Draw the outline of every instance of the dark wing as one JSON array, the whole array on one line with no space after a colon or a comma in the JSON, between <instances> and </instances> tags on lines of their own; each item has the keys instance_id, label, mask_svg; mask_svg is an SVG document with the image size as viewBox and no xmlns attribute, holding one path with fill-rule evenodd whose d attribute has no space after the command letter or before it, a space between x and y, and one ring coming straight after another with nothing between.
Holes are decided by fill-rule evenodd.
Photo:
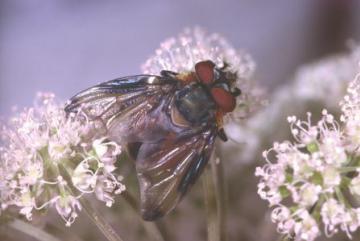
<instances>
[{"instance_id":1,"label":"dark wing","mask_svg":"<svg viewBox=\"0 0 360 241\"><path fill-rule=\"evenodd\" d=\"M128 146L129 152L135 160L137 173L140 185L141 197L141 211L145 220L153 220L166 214L172 210L197 179L210 158L217 132L213 125L206 124L199 126L179 127L172 122L170 111L177 106L172 105L174 94L177 89L177 80L165 75L161 76L141 75L118 79L103 83L88 89L73 97L65 108L67 112L75 112L81 109L87 117L103 127L111 139Z\"/></svg>"},{"instance_id":2,"label":"dark wing","mask_svg":"<svg viewBox=\"0 0 360 241\"><path fill-rule=\"evenodd\" d=\"M81 111L85 113L87 118L94 121L99 130L104 130L108 132L107 134L117 141L122 142L127 142L132 141L136 137L134 132L141 133L146 131L146 123L148 113L160 106L164 106L168 104L176 88L177 80L161 76L147 75L139 75L116 79L106 82L100 84L83 91L71 98L64 110L69 113Z\"/></svg>"},{"instance_id":3,"label":"dark wing","mask_svg":"<svg viewBox=\"0 0 360 241\"><path fill-rule=\"evenodd\" d=\"M159 218L173 210L177 204L195 182L208 162L213 150L216 134L214 129L207 129L195 135L173 139L169 138L157 143L143 143L140 147L136 156L136 167L140 184L141 198L141 210L143 218L150 221Z\"/></svg>"}]
</instances>

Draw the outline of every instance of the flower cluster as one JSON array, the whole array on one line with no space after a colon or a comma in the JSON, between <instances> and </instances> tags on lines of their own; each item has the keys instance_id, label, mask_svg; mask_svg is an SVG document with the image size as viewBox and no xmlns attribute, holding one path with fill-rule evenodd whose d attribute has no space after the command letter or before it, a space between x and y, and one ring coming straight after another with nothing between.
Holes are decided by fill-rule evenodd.
<instances>
[{"instance_id":1,"label":"flower cluster","mask_svg":"<svg viewBox=\"0 0 360 241\"><path fill-rule=\"evenodd\" d=\"M226 39L219 34L215 33L211 34L206 33L203 29L197 27L192 29L190 28L186 29L175 38L171 38L162 42L160 48L156 50L156 54L150 58L143 64L142 69L145 74L158 74L163 70L168 70L176 72L186 72L193 71L195 64L200 61L209 60L213 61L218 67L223 67L224 63L229 64L229 70L237 74L238 78L236 83L238 88L243 92L238 98L237 103L237 109L227 116L232 120L241 119L256 111L259 107L263 105L263 91L259 88L255 86L251 79L255 69L255 64L250 55L244 52L236 50Z\"/></svg>"},{"instance_id":2,"label":"flower cluster","mask_svg":"<svg viewBox=\"0 0 360 241\"><path fill-rule=\"evenodd\" d=\"M312 241L321 234L321 227L324 226L324 233L329 237L340 230L344 232L351 238L351 233L360 228L360 209L359 205L360 191L360 158L359 154L360 140L360 79L358 77L350 83L346 95L341 103L342 114L339 122L335 120L334 116L323 110L321 120L315 124L311 122L310 112L306 121L302 121L293 116L288 117L292 134L295 140L294 142L286 141L279 143L274 143L273 147L263 153L268 164L256 169L256 175L261 178L258 188L258 194L274 208L272 212L272 220L277 223L279 232L286 234L298 240Z\"/></svg>"},{"instance_id":3,"label":"flower cluster","mask_svg":"<svg viewBox=\"0 0 360 241\"><path fill-rule=\"evenodd\" d=\"M98 138L93 133L93 126L91 122L86 120L86 116L80 112L76 114L66 114L62 106L56 103L53 93L40 93L34 108L26 109L17 116L11 119L9 124L1 128L0 135L2 144L0 148L0 195L1 209L15 207L30 220L34 211L54 207L69 227L77 217L77 213L81 208L79 198L85 194L92 193L100 200L111 206L114 201L114 195L122 192L126 187L120 182L121 178L114 175L116 157L121 153L121 148L116 143L108 141L105 137Z\"/></svg>"},{"instance_id":4,"label":"flower cluster","mask_svg":"<svg viewBox=\"0 0 360 241\"><path fill-rule=\"evenodd\" d=\"M301 115L307 111L320 111L325 107L335 115L340 113L338 106L339 102L343 97L346 91L348 85L358 71L358 63L360 60L360 46L354 45L349 51L339 54L329 56L304 65L299 68L291 81L287 84L279 86L269 97L269 104L264 108L248 119L239 125L232 125L229 133L231 138L245 144L240 147L236 145L231 149L237 150L235 155L244 163L253 162L259 155L264 148L275 139L280 140L288 137L290 133L287 128L283 128L286 124L286 117L289 115Z\"/></svg>"}]
</instances>

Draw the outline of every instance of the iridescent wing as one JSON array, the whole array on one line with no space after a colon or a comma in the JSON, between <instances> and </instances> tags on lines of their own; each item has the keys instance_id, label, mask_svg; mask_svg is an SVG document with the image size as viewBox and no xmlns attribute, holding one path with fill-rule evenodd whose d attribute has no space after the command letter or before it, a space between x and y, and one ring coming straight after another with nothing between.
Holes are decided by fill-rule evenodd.
<instances>
[{"instance_id":1,"label":"iridescent wing","mask_svg":"<svg viewBox=\"0 0 360 241\"><path fill-rule=\"evenodd\" d=\"M145 127L145 120L148 120L148 113L155 109L168 104L176 88L177 80L166 77L149 75L137 75L116 79L106 82L100 84L83 91L71 98L68 104L65 108L66 113L75 112L80 110L86 114L86 117L95 122L99 130L106 130L111 137L117 141L122 142L129 142L137 139L135 132L142 133L145 131L140 129Z\"/></svg>"},{"instance_id":2,"label":"iridescent wing","mask_svg":"<svg viewBox=\"0 0 360 241\"><path fill-rule=\"evenodd\" d=\"M170 138L164 140L157 143L142 143L135 155L136 163L136 167L140 184L141 198L141 209L142 215L145 220L154 220L168 213L175 208L177 204L195 182L208 162L213 149L215 138L215 130L209 129L195 135L189 136L183 136L174 139Z\"/></svg>"},{"instance_id":3,"label":"iridescent wing","mask_svg":"<svg viewBox=\"0 0 360 241\"><path fill-rule=\"evenodd\" d=\"M216 135L216 129L213 123L205 123L199 126L178 126L173 123L171 112L176 107L173 103L174 94L179 87L177 80L168 75L159 76L142 75L118 79L103 83L84 91L73 97L65 108L67 112L82 110L88 118L100 124L110 138L128 147L129 152L135 161L141 195L141 211L144 219L153 220L166 214L172 210L197 179L210 158Z\"/></svg>"}]
</instances>

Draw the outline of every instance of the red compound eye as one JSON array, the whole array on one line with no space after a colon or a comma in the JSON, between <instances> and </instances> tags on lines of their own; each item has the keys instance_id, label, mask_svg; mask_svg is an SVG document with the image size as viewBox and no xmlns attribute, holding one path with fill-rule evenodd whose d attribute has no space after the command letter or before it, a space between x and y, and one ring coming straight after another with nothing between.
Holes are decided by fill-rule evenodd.
<instances>
[{"instance_id":1,"label":"red compound eye","mask_svg":"<svg viewBox=\"0 0 360 241\"><path fill-rule=\"evenodd\" d=\"M215 65L212 61L206 60L208 61L204 61L198 62L195 66L195 71L197 76L199 80L205 84L211 84L214 80L214 69Z\"/></svg>"},{"instance_id":2,"label":"red compound eye","mask_svg":"<svg viewBox=\"0 0 360 241\"><path fill-rule=\"evenodd\" d=\"M232 112L235 108L236 104L236 100L234 96L229 92L225 90L222 88L215 87L211 89L211 93L216 103L222 111L226 113L228 112Z\"/></svg>"}]
</instances>

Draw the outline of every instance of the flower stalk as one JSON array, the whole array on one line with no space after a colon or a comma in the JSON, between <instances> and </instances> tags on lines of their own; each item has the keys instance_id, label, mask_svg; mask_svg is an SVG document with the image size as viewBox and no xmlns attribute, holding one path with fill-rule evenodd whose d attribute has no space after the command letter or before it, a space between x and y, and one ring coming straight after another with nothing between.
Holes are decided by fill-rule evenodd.
<instances>
[{"instance_id":1,"label":"flower stalk","mask_svg":"<svg viewBox=\"0 0 360 241\"><path fill-rule=\"evenodd\" d=\"M216 201L215 186L212 177L212 173L211 168L210 166L206 166L202 177L203 180L204 198L206 208L207 224L207 240L210 241L220 241L220 232L218 222L218 217Z\"/></svg>"},{"instance_id":2,"label":"flower stalk","mask_svg":"<svg viewBox=\"0 0 360 241\"><path fill-rule=\"evenodd\" d=\"M215 157L211 164L212 173L215 186L216 198L218 214L218 222L219 230L221 241L226 241L227 239L226 233L227 201L227 186L225 180L223 163L221 159L221 149L220 145L217 145L215 151Z\"/></svg>"},{"instance_id":3,"label":"flower stalk","mask_svg":"<svg viewBox=\"0 0 360 241\"><path fill-rule=\"evenodd\" d=\"M40 228L34 226L27 222L17 219L14 220L8 224L9 227L17 231L19 231L23 233L40 241L61 241L61 240L49 233Z\"/></svg>"},{"instance_id":4,"label":"flower stalk","mask_svg":"<svg viewBox=\"0 0 360 241\"><path fill-rule=\"evenodd\" d=\"M224 172L223 168L222 163L217 154L214 153L209 166L206 167L203 176L204 195L207 217L207 225L208 241L226 241L226 192L224 178Z\"/></svg>"},{"instance_id":5,"label":"flower stalk","mask_svg":"<svg viewBox=\"0 0 360 241\"><path fill-rule=\"evenodd\" d=\"M123 199L124 199L136 214L147 233L155 240L158 241L165 241L164 236L164 234L162 234L161 230L157 224L156 222L147 222L143 220L139 213L139 207L138 203L131 193L128 191L124 191L122 194Z\"/></svg>"},{"instance_id":6,"label":"flower stalk","mask_svg":"<svg viewBox=\"0 0 360 241\"><path fill-rule=\"evenodd\" d=\"M98 228L107 239L109 241L123 241L123 240L116 232L112 227L100 213L94 209L88 201L84 198L80 198L79 200L85 212L89 217L90 219Z\"/></svg>"}]
</instances>

